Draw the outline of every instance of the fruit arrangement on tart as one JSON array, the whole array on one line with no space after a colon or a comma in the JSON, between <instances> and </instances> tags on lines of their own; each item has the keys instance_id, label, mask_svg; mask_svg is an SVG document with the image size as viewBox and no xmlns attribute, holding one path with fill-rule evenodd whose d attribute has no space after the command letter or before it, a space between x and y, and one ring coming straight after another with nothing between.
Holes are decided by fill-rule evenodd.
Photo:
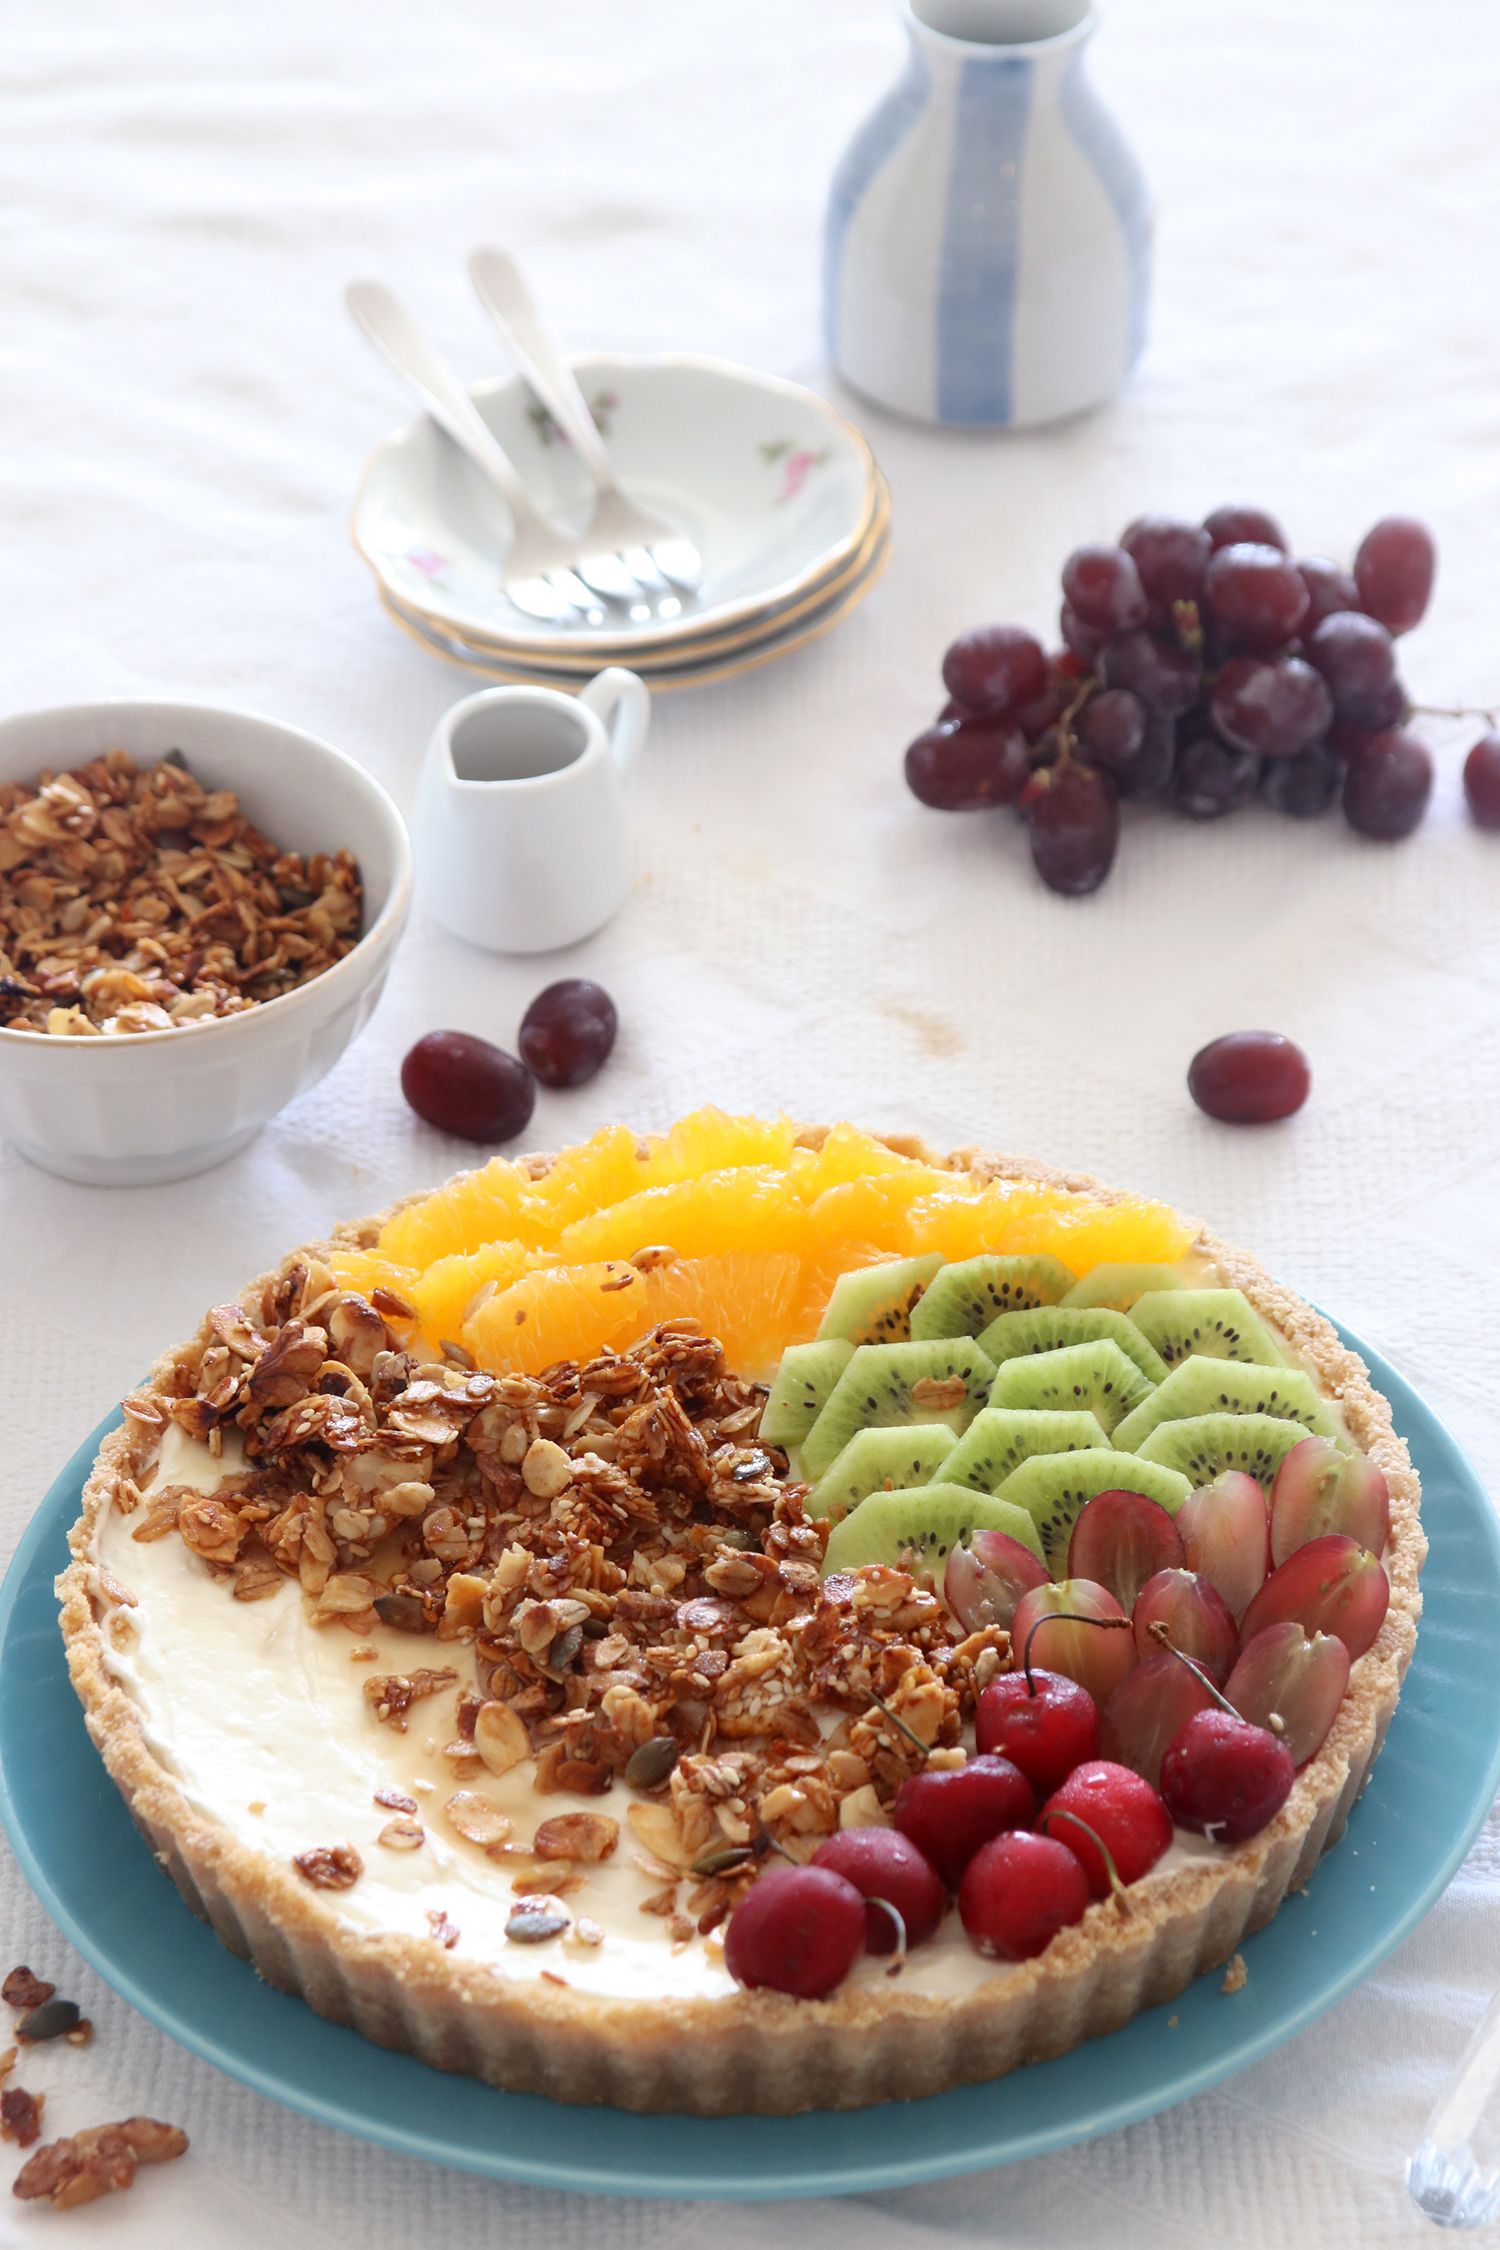
<instances>
[{"instance_id":1,"label":"fruit arrangement on tart","mask_svg":"<svg viewBox=\"0 0 1500 2250\"><path fill-rule=\"evenodd\" d=\"M161 1361L98 1458L60 1588L71 1673L107 1766L185 1897L274 1984L433 2064L574 2101L709 2114L858 2106L990 2077L1113 2029L1233 1954L1339 1835L1388 1724L1415 1639L1423 1542L1416 1475L1365 1370L1311 1307L1168 1208L1028 1163L703 1110L650 1140L616 1127L552 1158L495 1162L286 1260Z\"/></svg>"}]
</instances>

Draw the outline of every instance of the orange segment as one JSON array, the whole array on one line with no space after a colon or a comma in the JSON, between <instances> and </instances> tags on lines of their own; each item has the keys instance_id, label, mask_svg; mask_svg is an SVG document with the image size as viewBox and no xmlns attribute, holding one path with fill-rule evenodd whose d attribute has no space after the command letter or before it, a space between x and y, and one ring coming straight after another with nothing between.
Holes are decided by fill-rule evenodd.
<instances>
[{"instance_id":1,"label":"orange segment","mask_svg":"<svg viewBox=\"0 0 1500 2250\"><path fill-rule=\"evenodd\" d=\"M731 1115L709 1105L676 1122L665 1135L652 1137L640 1184L646 1186L670 1184L733 1167L766 1166L784 1170L791 1158L796 1128L787 1117L767 1121L755 1117Z\"/></svg>"},{"instance_id":2,"label":"orange segment","mask_svg":"<svg viewBox=\"0 0 1500 2250\"><path fill-rule=\"evenodd\" d=\"M653 1271L646 1277L650 1322L689 1317L724 1344L727 1365L748 1380L767 1380L774 1374L797 1310L802 1268L797 1256L738 1253L678 1261Z\"/></svg>"},{"instance_id":3,"label":"orange segment","mask_svg":"<svg viewBox=\"0 0 1500 2250\"><path fill-rule=\"evenodd\" d=\"M470 1250L484 1243L516 1235L515 1220L531 1182L518 1167L497 1158L476 1172L461 1174L430 1195L396 1213L382 1229L379 1245L382 1254L396 1262L422 1268L443 1256Z\"/></svg>"},{"instance_id":4,"label":"orange segment","mask_svg":"<svg viewBox=\"0 0 1500 2250\"><path fill-rule=\"evenodd\" d=\"M394 1263L380 1251L340 1250L329 1261L332 1272L341 1285L368 1297L375 1288L384 1287L410 1302L414 1302L413 1291L420 1277L419 1269Z\"/></svg>"},{"instance_id":5,"label":"orange segment","mask_svg":"<svg viewBox=\"0 0 1500 2250\"><path fill-rule=\"evenodd\" d=\"M643 1277L627 1264L611 1261L578 1266L542 1268L532 1271L482 1304L463 1329L462 1341L482 1368L536 1373L562 1359L586 1360L611 1347L626 1344L652 1325Z\"/></svg>"},{"instance_id":6,"label":"orange segment","mask_svg":"<svg viewBox=\"0 0 1500 2250\"><path fill-rule=\"evenodd\" d=\"M607 1209L575 1222L558 1238L557 1253L563 1260L629 1257L642 1248L668 1245L683 1257L709 1255L733 1249L783 1250L795 1247L802 1213L787 1197L784 1174L768 1166L747 1166L644 1190Z\"/></svg>"},{"instance_id":7,"label":"orange segment","mask_svg":"<svg viewBox=\"0 0 1500 2250\"><path fill-rule=\"evenodd\" d=\"M417 1309L425 1336L435 1350L446 1340L458 1341L468 1318L479 1309L476 1301L508 1288L537 1260L538 1254L519 1242L499 1242L435 1260L404 1293Z\"/></svg>"},{"instance_id":8,"label":"orange segment","mask_svg":"<svg viewBox=\"0 0 1500 2250\"><path fill-rule=\"evenodd\" d=\"M552 1168L533 1185L528 1202L526 1238L551 1244L570 1223L628 1198L646 1184L646 1170L638 1153L637 1137L622 1125L605 1128L584 1143L561 1153Z\"/></svg>"}]
</instances>

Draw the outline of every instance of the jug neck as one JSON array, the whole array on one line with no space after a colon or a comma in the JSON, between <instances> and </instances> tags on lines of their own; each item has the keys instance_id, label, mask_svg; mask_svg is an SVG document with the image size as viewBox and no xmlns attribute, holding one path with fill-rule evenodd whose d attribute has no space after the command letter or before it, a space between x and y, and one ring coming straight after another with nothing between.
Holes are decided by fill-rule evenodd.
<instances>
[{"instance_id":1,"label":"jug neck","mask_svg":"<svg viewBox=\"0 0 1500 2250\"><path fill-rule=\"evenodd\" d=\"M1096 27L1090 0L904 0L903 12L909 37L936 76L955 76L971 63L1025 59L1040 67L1052 62L1060 72Z\"/></svg>"}]
</instances>

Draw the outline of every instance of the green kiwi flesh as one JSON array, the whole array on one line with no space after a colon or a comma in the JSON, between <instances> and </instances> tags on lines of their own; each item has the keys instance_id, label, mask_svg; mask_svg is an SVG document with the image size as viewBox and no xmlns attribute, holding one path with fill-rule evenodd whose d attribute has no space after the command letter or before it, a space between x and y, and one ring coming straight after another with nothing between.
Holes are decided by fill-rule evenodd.
<instances>
[{"instance_id":1,"label":"green kiwi flesh","mask_svg":"<svg viewBox=\"0 0 1500 2250\"><path fill-rule=\"evenodd\" d=\"M992 1406L980 1412L941 1464L941 1481L965 1485L976 1491L994 1492L1021 1462L1037 1454L1096 1449L1104 1444L1107 1436L1093 1413L1084 1411L1005 1410Z\"/></svg>"},{"instance_id":2,"label":"green kiwi flesh","mask_svg":"<svg viewBox=\"0 0 1500 2250\"><path fill-rule=\"evenodd\" d=\"M983 1255L946 1265L929 1284L911 1315L911 1336L918 1340L969 1335L976 1336L1003 1312L1057 1303L1068 1289L1073 1278L1059 1260L1048 1255L1018 1256Z\"/></svg>"},{"instance_id":3,"label":"green kiwi flesh","mask_svg":"<svg viewBox=\"0 0 1500 2250\"><path fill-rule=\"evenodd\" d=\"M986 1401L995 1373L994 1363L972 1338L858 1346L801 1445L801 1472L810 1479L822 1477L857 1429L940 1422L959 1436ZM941 1393L954 1390L951 1400Z\"/></svg>"},{"instance_id":4,"label":"green kiwi flesh","mask_svg":"<svg viewBox=\"0 0 1500 2250\"><path fill-rule=\"evenodd\" d=\"M1068 1547L1074 1523L1088 1500L1105 1490L1123 1489L1142 1493L1175 1515L1194 1488L1193 1481L1173 1467L1144 1460L1141 1456L1107 1449L1035 1456L1020 1465L1003 1484L998 1497L1024 1509L1033 1519L1042 1543L1044 1559L1055 1578L1066 1576Z\"/></svg>"},{"instance_id":5,"label":"green kiwi flesh","mask_svg":"<svg viewBox=\"0 0 1500 2250\"><path fill-rule=\"evenodd\" d=\"M1043 1561L1035 1522L1026 1511L993 1496L958 1485L939 1483L914 1489L874 1492L846 1515L829 1536L824 1574L853 1571L870 1564L902 1565L904 1559L940 1579L947 1556L956 1545L967 1543L976 1529L997 1529L1016 1539Z\"/></svg>"},{"instance_id":6,"label":"green kiwi flesh","mask_svg":"<svg viewBox=\"0 0 1500 2250\"><path fill-rule=\"evenodd\" d=\"M1146 1437L1134 1458L1139 1462L1158 1464L1179 1471L1196 1490L1227 1470L1244 1471L1268 1490L1285 1455L1308 1434L1300 1423L1258 1413L1211 1413L1162 1423Z\"/></svg>"},{"instance_id":7,"label":"green kiwi flesh","mask_svg":"<svg viewBox=\"0 0 1500 2250\"><path fill-rule=\"evenodd\" d=\"M1135 1262L1104 1262L1095 1267L1069 1289L1060 1301L1065 1306L1084 1309L1097 1308L1128 1312L1140 1296L1148 1292L1158 1293L1183 1288L1182 1278L1176 1267L1163 1263Z\"/></svg>"},{"instance_id":8,"label":"green kiwi flesh","mask_svg":"<svg viewBox=\"0 0 1500 2250\"><path fill-rule=\"evenodd\" d=\"M806 1505L809 1516L839 1519L871 1493L887 1488L909 1489L929 1483L952 1450L952 1433L946 1426L934 1423L894 1428L864 1428L850 1439L810 1493Z\"/></svg>"},{"instance_id":9,"label":"green kiwi flesh","mask_svg":"<svg viewBox=\"0 0 1500 2250\"><path fill-rule=\"evenodd\" d=\"M1287 1356L1241 1291L1229 1287L1147 1292L1131 1307L1130 1320L1167 1363L1174 1365L1191 1354L1275 1367L1287 1364Z\"/></svg>"},{"instance_id":10,"label":"green kiwi flesh","mask_svg":"<svg viewBox=\"0 0 1500 2250\"><path fill-rule=\"evenodd\" d=\"M998 1365L1012 1358L1059 1349L1069 1345L1107 1339L1113 1341L1151 1383L1162 1381L1168 1371L1165 1364L1129 1316L1104 1308L1068 1308L1057 1306L1023 1309L1000 1316L979 1335L980 1348Z\"/></svg>"},{"instance_id":11,"label":"green kiwi flesh","mask_svg":"<svg viewBox=\"0 0 1500 2250\"><path fill-rule=\"evenodd\" d=\"M910 1319L913 1308L943 1262L936 1253L856 1269L844 1274L836 1283L818 1329L819 1340L843 1339L855 1346L906 1341L911 1335Z\"/></svg>"},{"instance_id":12,"label":"green kiwi flesh","mask_svg":"<svg viewBox=\"0 0 1500 2250\"><path fill-rule=\"evenodd\" d=\"M1275 1368L1193 1355L1179 1362L1167 1378L1115 1428L1114 1443L1127 1450L1135 1450L1156 1427L1169 1422L1215 1414L1260 1414L1294 1422L1306 1430L1347 1446L1348 1442L1337 1418L1305 1372L1288 1367Z\"/></svg>"},{"instance_id":13,"label":"green kiwi flesh","mask_svg":"<svg viewBox=\"0 0 1500 2250\"><path fill-rule=\"evenodd\" d=\"M763 1442L784 1447L794 1447L807 1434L852 1356L854 1345L840 1339L791 1345L784 1352L764 1408L758 1434Z\"/></svg>"},{"instance_id":14,"label":"green kiwi flesh","mask_svg":"<svg viewBox=\"0 0 1500 2250\"><path fill-rule=\"evenodd\" d=\"M1112 1339L1104 1338L1010 1359L1001 1365L990 1395L990 1406L1088 1412L1095 1416L1107 1434L1153 1396L1153 1386Z\"/></svg>"}]
</instances>

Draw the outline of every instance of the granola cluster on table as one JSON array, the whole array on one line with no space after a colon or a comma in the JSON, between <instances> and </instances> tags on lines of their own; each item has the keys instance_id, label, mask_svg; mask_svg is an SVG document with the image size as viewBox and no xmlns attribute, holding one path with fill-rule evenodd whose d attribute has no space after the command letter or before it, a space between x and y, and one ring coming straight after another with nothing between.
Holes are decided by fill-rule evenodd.
<instances>
[{"instance_id":1,"label":"granola cluster on table","mask_svg":"<svg viewBox=\"0 0 1500 2250\"><path fill-rule=\"evenodd\" d=\"M0 1028L63 1036L121 1035L175 1029L242 1012L310 981L351 951L361 933L362 891L359 869L347 850L303 856L280 849L247 820L233 791L205 790L175 755L141 768L123 750L112 750L72 771L44 773L35 784L0 783Z\"/></svg>"},{"instance_id":2,"label":"granola cluster on table","mask_svg":"<svg viewBox=\"0 0 1500 2250\"><path fill-rule=\"evenodd\" d=\"M481 1373L452 1359L422 1365L402 1345L415 1328L410 1306L384 1290L369 1300L340 1288L321 1263L297 1261L250 1302L216 1309L208 1342L179 1357L173 1380L127 1400L144 1462L168 1419L219 1454L237 1432L244 1457L213 1493L119 1477L113 1496L140 1541L178 1535L239 1600L256 1601L295 1577L314 1626L364 1637L382 1623L412 1636L411 1664L364 1679L364 1694L377 1722L438 1728L458 1789L444 1808L451 1826L485 1848L548 1863L548 1891L615 1850L622 1825L603 1810L546 1819L522 1848L481 1784L534 1758L534 1791L606 1798L623 1786L633 1847L658 1884L648 1908L673 1919L675 1937L714 1929L772 1844L802 1859L839 1826L879 1817L909 1772L957 1747L978 1690L1009 1658L1006 1634L993 1628L965 1636L930 1590L896 1568L822 1577L826 1527L808 1518L783 1454L755 1439L765 1393L726 1370L720 1345L687 1322L665 1324L628 1350L530 1375ZM359 1880L359 1855L344 1845L305 1855L304 1879L336 1890ZM421 1845L416 1803L392 1795L391 1849Z\"/></svg>"}]
</instances>

